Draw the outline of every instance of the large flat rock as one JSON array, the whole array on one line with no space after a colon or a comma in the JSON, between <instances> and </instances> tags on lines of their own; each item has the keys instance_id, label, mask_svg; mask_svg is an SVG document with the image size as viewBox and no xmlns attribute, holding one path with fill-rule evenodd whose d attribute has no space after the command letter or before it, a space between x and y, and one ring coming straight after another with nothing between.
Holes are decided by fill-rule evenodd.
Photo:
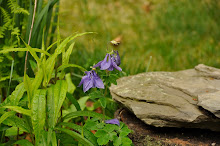
<instances>
[{"instance_id":1,"label":"large flat rock","mask_svg":"<svg viewBox=\"0 0 220 146\"><path fill-rule=\"evenodd\" d=\"M143 73L132 76L124 77L117 80L118 85L112 85L110 89L113 99L117 101L127 108L136 115L136 116L147 124L152 125L158 127L179 127L194 128L209 129L215 131L220 131L220 70L215 68L203 65L199 65L192 69L175 72L153 72Z\"/></svg>"}]
</instances>

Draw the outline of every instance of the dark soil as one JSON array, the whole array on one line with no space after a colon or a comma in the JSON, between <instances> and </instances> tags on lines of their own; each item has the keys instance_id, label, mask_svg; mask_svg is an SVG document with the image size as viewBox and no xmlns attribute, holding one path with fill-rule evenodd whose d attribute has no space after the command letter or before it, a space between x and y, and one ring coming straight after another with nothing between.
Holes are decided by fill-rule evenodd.
<instances>
[{"instance_id":1,"label":"dark soil","mask_svg":"<svg viewBox=\"0 0 220 146\"><path fill-rule=\"evenodd\" d=\"M115 116L118 118L128 126L134 132L129 135L129 136L132 140L135 146L155 146L159 145L164 146L162 145L173 146L220 146L220 132L215 132L208 130L197 129L175 128L161 128L150 126L146 124L140 120L134 115L127 110L125 109L120 109L116 112Z\"/></svg>"}]
</instances>

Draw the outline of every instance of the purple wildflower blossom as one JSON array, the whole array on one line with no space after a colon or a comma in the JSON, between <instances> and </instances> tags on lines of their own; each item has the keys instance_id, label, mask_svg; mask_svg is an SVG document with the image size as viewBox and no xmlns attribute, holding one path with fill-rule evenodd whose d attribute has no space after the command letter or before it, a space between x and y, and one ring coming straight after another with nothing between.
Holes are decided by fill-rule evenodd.
<instances>
[{"instance_id":1,"label":"purple wildflower blossom","mask_svg":"<svg viewBox=\"0 0 220 146\"><path fill-rule=\"evenodd\" d=\"M118 67L121 63L120 57L118 51L114 51L115 54L113 54L111 55L114 60L114 61L117 65Z\"/></svg>"},{"instance_id":2,"label":"purple wildflower blossom","mask_svg":"<svg viewBox=\"0 0 220 146\"><path fill-rule=\"evenodd\" d=\"M117 53L116 57L114 53L111 57L111 55L107 53L104 59L105 60L103 60L99 62L95 65L93 66L94 68L99 67L100 67L101 70L106 70L113 71L114 68L120 71L122 71L122 69L117 65L120 65L120 57L118 53L119 52L114 52Z\"/></svg>"},{"instance_id":3,"label":"purple wildflower blossom","mask_svg":"<svg viewBox=\"0 0 220 146\"><path fill-rule=\"evenodd\" d=\"M80 84L79 83L78 87L82 85L83 83L83 91L85 92L89 90L91 88L95 88L95 87L104 89L104 85L102 80L100 78L93 69L92 71L85 72L86 74L86 75L82 77Z\"/></svg>"},{"instance_id":4,"label":"purple wildflower blossom","mask_svg":"<svg viewBox=\"0 0 220 146\"><path fill-rule=\"evenodd\" d=\"M112 119L110 120L105 120L105 123L110 124L118 124L116 125L120 126L120 123L118 119Z\"/></svg>"}]
</instances>

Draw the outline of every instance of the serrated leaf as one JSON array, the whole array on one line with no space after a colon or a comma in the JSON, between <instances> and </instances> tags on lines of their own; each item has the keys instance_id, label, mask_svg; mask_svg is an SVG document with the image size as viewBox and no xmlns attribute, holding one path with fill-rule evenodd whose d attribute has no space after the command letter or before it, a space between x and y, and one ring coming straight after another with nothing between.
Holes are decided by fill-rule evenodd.
<instances>
[{"instance_id":1,"label":"serrated leaf","mask_svg":"<svg viewBox=\"0 0 220 146\"><path fill-rule=\"evenodd\" d=\"M132 144L132 140L127 137L122 137L121 140L122 138L121 142L122 140L122 145L125 146L130 146Z\"/></svg>"},{"instance_id":2,"label":"serrated leaf","mask_svg":"<svg viewBox=\"0 0 220 146\"><path fill-rule=\"evenodd\" d=\"M127 125L126 127L123 127L120 131L120 136L123 137L128 135L131 131L132 130L128 129Z\"/></svg>"},{"instance_id":3,"label":"serrated leaf","mask_svg":"<svg viewBox=\"0 0 220 146\"><path fill-rule=\"evenodd\" d=\"M107 132L112 132L118 127L116 125L110 124L106 124L104 128L102 129L105 130Z\"/></svg>"},{"instance_id":4,"label":"serrated leaf","mask_svg":"<svg viewBox=\"0 0 220 146\"><path fill-rule=\"evenodd\" d=\"M108 134L106 131L101 129L102 130L98 130L95 134L96 137L101 137Z\"/></svg>"},{"instance_id":5,"label":"serrated leaf","mask_svg":"<svg viewBox=\"0 0 220 146\"><path fill-rule=\"evenodd\" d=\"M96 125L97 123L93 121L89 120L86 120L86 124L85 122L84 127L91 130L95 130L96 129Z\"/></svg>"},{"instance_id":6,"label":"serrated leaf","mask_svg":"<svg viewBox=\"0 0 220 146\"><path fill-rule=\"evenodd\" d=\"M38 89L40 90L36 90L36 92L34 94L32 101L32 106L31 112L32 116L31 116L33 128L35 136L35 144L38 145L41 137L42 131L44 130L44 126L46 117L46 90L44 89Z\"/></svg>"},{"instance_id":7,"label":"serrated leaf","mask_svg":"<svg viewBox=\"0 0 220 146\"><path fill-rule=\"evenodd\" d=\"M114 146L120 146L122 143L121 137L115 136L113 138L113 142Z\"/></svg>"},{"instance_id":8,"label":"serrated leaf","mask_svg":"<svg viewBox=\"0 0 220 146\"><path fill-rule=\"evenodd\" d=\"M104 134L106 135L103 135L97 139L97 141L99 145L105 145L109 142L110 138L110 136L108 134ZM97 133L97 132L96 131L96 133Z\"/></svg>"}]
</instances>

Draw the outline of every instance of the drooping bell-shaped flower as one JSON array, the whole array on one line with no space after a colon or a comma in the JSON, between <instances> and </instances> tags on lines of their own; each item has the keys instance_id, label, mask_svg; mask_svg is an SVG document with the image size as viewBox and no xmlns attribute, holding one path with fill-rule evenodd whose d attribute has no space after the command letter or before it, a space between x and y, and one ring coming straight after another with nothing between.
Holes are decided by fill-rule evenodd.
<instances>
[{"instance_id":1,"label":"drooping bell-shaped flower","mask_svg":"<svg viewBox=\"0 0 220 146\"><path fill-rule=\"evenodd\" d=\"M120 126L120 123L118 119L111 119L109 120L105 120L105 123L110 124L118 124L116 125Z\"/></svg>"},{"instance_id":2,"label":"drooping bell-shaped flower","mask_svg":"<svg viewBox=\"0 0 220 146\"><path fill-rule=\"evenodd\" d=\"M86 75L82 77L80 84L79 83L78 87L82 85L83 83L83 91L85 92L89 90L91 88L95 88L95 87L104 89L104 85L102 80L100 78L96 73L94 70L84 72L86 73Z\"/></svg>"},{"instance_id":3,"label":"drooping bell-shaped flower","mask_svg":"<svg viewBox=\"0 0 220 146\"><path fill-rule=\"evenodd\" d=\"M117 65L118 67L121 63L120 57L118 51L114 51L114 54L111 55L114 60L114 61Z\"/></svg>"},{"instance_id":4,"label":"drooping bell-shaped flower","mask_svg":"<svg viewBox=\"0 0 220 146\"><path fill-rule=\"evenodd\" d=\"M113 56L114 55L116 54L112 54L112 56L111 55L107 53L104 59L105 60L103 60L99 62L95 65L93 66L94 68L99 67L100 67L101 70L106 70L113 71L114 68L120 71L122 71L122 69L117 65L120 65L120 55L119 57L118 52L115 53L117 53L116 56Z\"/></svg>"}]
</instances>

